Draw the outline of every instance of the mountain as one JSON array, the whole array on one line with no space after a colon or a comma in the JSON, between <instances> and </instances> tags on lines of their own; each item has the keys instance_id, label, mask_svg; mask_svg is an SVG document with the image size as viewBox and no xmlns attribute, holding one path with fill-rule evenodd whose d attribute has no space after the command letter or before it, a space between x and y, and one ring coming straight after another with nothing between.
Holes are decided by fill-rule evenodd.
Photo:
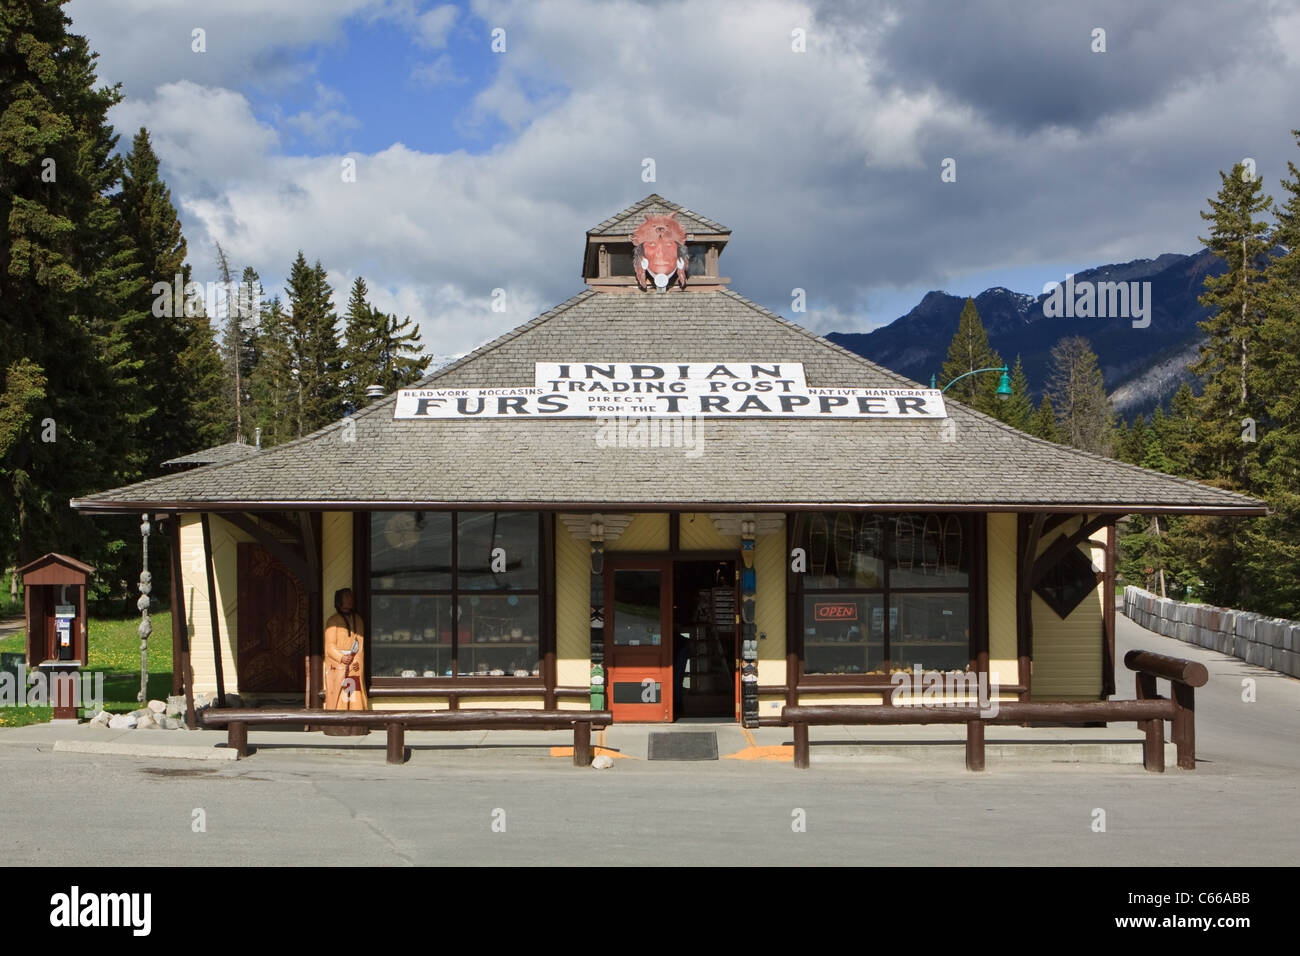
<instances>
[{"instance_id":1,"label":"mountain","mask_svg":"<svg viewBox=\"0 0 1300 956\"><path fill-rule=\"evenodd\" d=\"M1223 274L1226 265L1206 250L1192 255L1164 254L1159 257L1097 267L1073 275L1076 290L1085 282L1149 283L1149 326L1134 329L1132 317L1085 318L1050 315L1049 293L1032 296L997 287L982 292L974 299L992 346L1010 366L1020 356L1037 402L1049 373L1051 350L1060 338L1079 334L1088 339L1098 358L1106 385L1118 412L1126 418L1145 413L1169 397L1188 376L1185 365L1194 359L1203 334L1197 326L1210 312L1197 302L1205 276ZM925 385L937 374L956 329L965 298L936 291L926 294L915 308L890 324L868 333L829 333L826 338Z\"/></svg>"}]
</instances>

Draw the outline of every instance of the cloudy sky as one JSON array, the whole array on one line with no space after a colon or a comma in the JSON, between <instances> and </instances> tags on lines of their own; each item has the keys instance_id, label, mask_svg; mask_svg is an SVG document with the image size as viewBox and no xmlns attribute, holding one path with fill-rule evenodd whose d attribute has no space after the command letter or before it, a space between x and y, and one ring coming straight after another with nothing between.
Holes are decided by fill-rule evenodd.
<instances>
[{"instance_id":1,"label":"cloudy sky","mask_svg":"<svg viewBox=\"0 0 1300 956\"><path fill-rule=\"evenodd\" d=\"M818 331L871 329L904 313L930 288L971 295L996 284L1036 295L1044 283L1093 265L1198 249L1206 200L1219 189L1219 172L1250 156L1275 197L1288 160L1300 163L1292 128L1300 126L1300 2L1233 0L1026 2L632 2L628 0L487 0L454 5L416 0L69 0L65 10L100 55L100 79L121 84L125 99L111 115L125 149L138 126L148 126L183 222L197 279L212 280L214 241L278 291L297 249L326 265L341 309L353 278L364 275L379 306L419 319L430 352L461 353L579 291L584 230L653 191L734 229L721 265L737 291ZM807 289L808 313L791 316L791 289ZM506 313L491 311L494 288L506 288ZM356 182L343 182L343 159L355 160ZM940 179L945 159L955 160L956 181ZM643 181L645 159L654 160L654 182Z\"/></svg>"}]
</instances>

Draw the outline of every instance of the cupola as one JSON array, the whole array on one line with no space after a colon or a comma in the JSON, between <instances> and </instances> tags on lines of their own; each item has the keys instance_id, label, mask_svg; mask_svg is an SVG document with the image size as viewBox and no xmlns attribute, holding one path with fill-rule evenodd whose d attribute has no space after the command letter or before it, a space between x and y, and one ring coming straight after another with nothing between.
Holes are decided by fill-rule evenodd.
<instances>
[{"instance_id":1,"label":"cupola","mask_svg":"<svg viewBox=\"0 0 1300 956\"><path fill-rule=\"evenodd\" d=\"M589 288L604 292L647 293L716 291L731 281L719 275L719 257L730 237L730 229L653 193L587 231L582 275Z\"/></svg>"}]
</instances>

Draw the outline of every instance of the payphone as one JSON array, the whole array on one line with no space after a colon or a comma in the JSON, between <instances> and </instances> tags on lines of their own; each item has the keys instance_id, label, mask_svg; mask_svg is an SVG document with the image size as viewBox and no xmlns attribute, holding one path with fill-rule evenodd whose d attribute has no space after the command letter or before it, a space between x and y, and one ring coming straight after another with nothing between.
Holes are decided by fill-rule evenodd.
<instances>
[{"instance_id":1,"label":"payphone","mask_svg":"<svg viewBox=\"0 0 1300 956\"><path fill-rule=\"evenodd\" d=\"M66 584L63 588L64 594L60 596L65 602L57 604L55 608L55 638L52 659L63 661L69 661L75 659L75 625L77 614L76 604L66 604Z\"/></svg>"}]
</instances>

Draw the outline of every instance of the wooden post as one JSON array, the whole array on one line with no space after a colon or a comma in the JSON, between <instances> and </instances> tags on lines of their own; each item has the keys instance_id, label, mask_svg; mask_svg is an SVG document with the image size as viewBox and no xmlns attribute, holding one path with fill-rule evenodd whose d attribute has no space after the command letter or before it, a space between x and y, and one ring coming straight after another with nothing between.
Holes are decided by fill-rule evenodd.
<instances>
[{"instance_id":1,"label":"wooden post","mask_svg":"<svg viewBox=\"0 0 1300 956\"><path fill-rule=\"evenodd\" d=\"M171 538L171 564L173 611L173 635L174 647L179 649L179 656L173 659L173 681L175 685L175 670L179 667L186 700L185 724L191 731L197 728L194 706L193 681L190 663L190 650L188 628L185 610L181 550L181 515L175 513L172 517Z\"/></svg>"},{"instance_id":2,"label":"wooden post","mask_svg":"<svg viewBox=\"0 0 1300 956\"><path fill-rule=\"evenodd\" d=\"M1145 734L1143 749L1143 756L1144 766L1148 771L1161 773L1165 771L1163 720L1154 719L1139 722L1139 726L1143 727Z\"/></svg>"},{"instance_id":3,"label":"wooden post","mask_svg":"<svg viewBox=\"0 0 1300 956\"><path fill-rule=\"evenodd\" d=\"M966 759L966 767L968 771L983 771L985 767L985 730L983 721L979 720L967 721L967 731L965 755Z\"/></svg>"},{"instance_id":4,"label":"wooden post","mask_svg":"<svg viewBox=\"0 0 1300 956\"><path fill-rule=\"evenodd\" d=\"M810 766L809 743L809 725L802 721L793 723L794 751L794 766L799 769L806 769Z\"/></svg>"},{"instance_id":5,"label":"wooden post","mask_svg":"<svg viewBox=\"0 0 1300 956\"><path fill-rule=\"evenodd\" d=\"M247 757L247 725L242 722L231 722L228 726L228 747L235 750L239 758Z\"/></svg>"},{"instance_id":6,"label":"wooden post","mask_svg":"<svg viewBox=\"0 0 1300 956\"><path fill-rule=\"evenodd\" d=\"M1176 705L1173 723L1172 736L1177 749L1177 762L1180 769L1191 770L1196 769L1194 717L1194 687L1178 682L1172 682L1172 695Z\"/></svg>"},{"instance_id":7,"label":"wooden post","mask_svg":"<svg viewBox=\"0 0 1300 956\"><path fill-rule=\"evenodd\" d=\"M1159 699L1155 676L1148 673L1135 672L1135 697L1139 700ZM1146 732L1147 736L1144 746L1144 763L1149 771L1154 769L1149 762L1150 748L1153 742L1151 736L1153 732L1152 724L1160 724L1158 731L1161 735L1161 741L1159 767L1159 772L1163 772L1163 721L1137 721L1138 728Z\"/></svg>"},{"instance_id":8,"label":"wooden post","mask_svg":"<svg viewBox=\"0 0 1300 956\"><path fill-rule=\"evenodd\" d=\"M573 760L575 767L589 767L592 761L591 732L591 725L589 721L577 719L574 723L574 737Z\"/></svg>"},{"instance_id":9,"label":"wooden post","mask_svg":"<svg viewBox=\"0 0 1300 956\"><path fill-rule=\"evenodd\" d=\"M387 724L387 763L392 764L403 764L405 759L404 734L404 724L398 721L394 721Z\"/></svg>"},{"instance_id":10,"label":"wooden post","mask_svg":"<svg viewBox=\"0 0 1300 956\"><path fill-rule=\"evenodd\" d=\"M219 610L217 602L213 563L214 557L211 539L209 514L205 512L200 515L210 616L218 706L226 707L224 684L222 651L220 640Z\"/></svg>"}]
</instances>

